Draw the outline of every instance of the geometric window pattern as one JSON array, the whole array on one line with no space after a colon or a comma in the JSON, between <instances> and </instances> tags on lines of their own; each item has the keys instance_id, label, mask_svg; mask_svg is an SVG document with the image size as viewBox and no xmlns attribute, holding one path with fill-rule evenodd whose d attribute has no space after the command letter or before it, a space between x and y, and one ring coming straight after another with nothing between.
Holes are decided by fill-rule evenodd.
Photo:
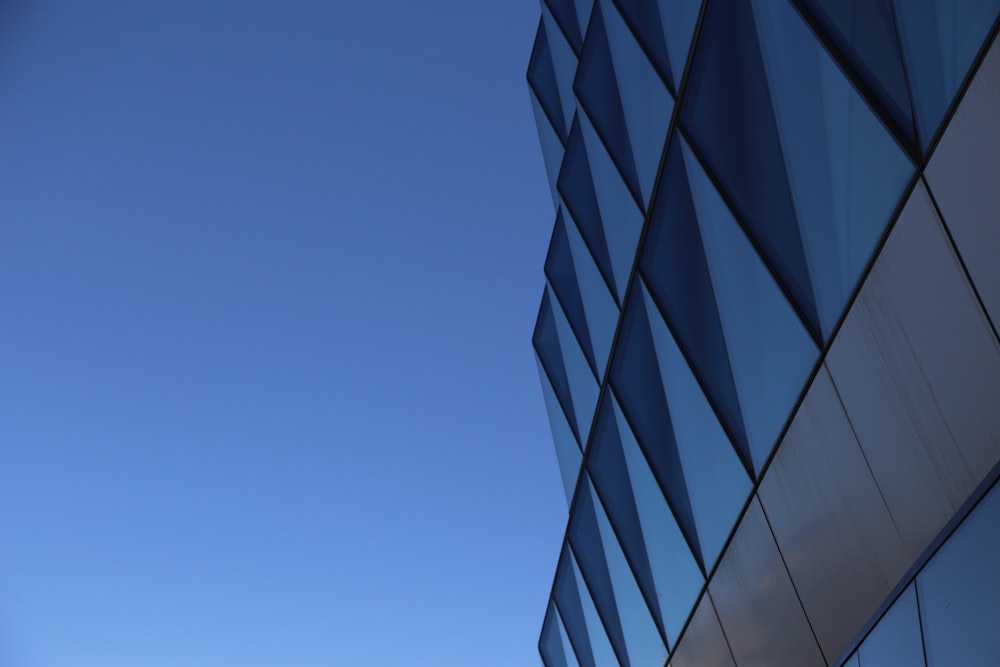
<instances>
[{"instance_id":1,"label":"geometric window pattern","mask_svg":"<svg viewBox=\"0 0 1000 667\"><path fill-rule=\"evenodd\" d=\"M662 665L683 641L694 610L700 610L694 635L712 638L713 647L687 648L683 656L718 655L740 667L725 599L711 600L708 585L749 506L760 507L756 491L804 395L837 338L842 322L918 180L996 29L1000 0L545 0L527 75L557 216L545 267L546 285L533 339L570 510L570 523L538 646L547 666ZM996 540L979 537L989 557L957 545L965 524L947 546L896 585L891 600L838 663L867 667L901 659L919 665L980 664L1000 651L993 634L976 634L974 621L1000 590L989 563L1000 561ZM768 524L768 503L763 503L763 527L784 551L788 536ZM760 602L765 591L751 590L741 599ZM974 572L983 590L961 576Z\"/></svg>"}]
</instances>

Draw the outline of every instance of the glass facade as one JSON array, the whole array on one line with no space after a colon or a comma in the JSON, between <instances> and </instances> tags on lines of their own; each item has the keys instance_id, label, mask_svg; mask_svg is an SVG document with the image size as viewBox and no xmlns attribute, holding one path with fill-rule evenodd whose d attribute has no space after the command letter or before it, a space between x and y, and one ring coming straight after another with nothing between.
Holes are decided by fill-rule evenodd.
<instances>
[{"instance_id":1,"label":"glass facade","mask_svg":"<svg viewBox=\"0 0 1000 667\"><path fill-rule=\"evenodd\" d=\"M526 75L554 205L552 238L544 267L545 282L533 343L570 513L549 602L542 610L539 651L545 667L896 667L993 666L999 664L1000 532L1000 338L1000 266L996 211L1000 209L1000 0L544 0Z\"/></svg>"}]
</instances>

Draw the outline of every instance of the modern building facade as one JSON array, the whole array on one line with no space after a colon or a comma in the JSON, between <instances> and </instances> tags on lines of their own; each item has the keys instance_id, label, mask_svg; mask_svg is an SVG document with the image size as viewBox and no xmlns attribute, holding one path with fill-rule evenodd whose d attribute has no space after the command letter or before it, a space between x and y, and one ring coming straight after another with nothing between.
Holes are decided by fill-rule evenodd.
<instances>
[{"instance_id":1,"label":"modern building facade","mask_svg":"<svg viewBox=\"0 0 1000 667\"><path fill-rule=\"evenodd\" d=\"M546 667L913 667L1000 666L1000 370L1000 44L996 43L1000 0L545 0L527 75L555 208L555 223L545 267L546 283L533 341L570 512L538 647Z\"/></svg>"}]
</instances>

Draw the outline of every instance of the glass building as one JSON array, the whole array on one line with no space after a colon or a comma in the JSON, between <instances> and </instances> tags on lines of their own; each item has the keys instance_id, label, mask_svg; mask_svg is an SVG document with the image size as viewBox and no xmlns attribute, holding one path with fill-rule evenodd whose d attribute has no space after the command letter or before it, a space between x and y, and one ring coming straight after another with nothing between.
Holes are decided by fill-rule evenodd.
<instances>
[{"instance_id":1,"label":"glass building","mask_svg":"<svg viewBox=\"0 0 1000 667\"><path fill-rule=\"evenodd\" d=\"M569 510L568 522L538 647L546 667L994 667L1000 664L1000 344L1000 46L996 42L1000 0L544 0L527 76L554 205L554 227L544 269L546 280L533 341Z\"/></svg>"}]
</instances>

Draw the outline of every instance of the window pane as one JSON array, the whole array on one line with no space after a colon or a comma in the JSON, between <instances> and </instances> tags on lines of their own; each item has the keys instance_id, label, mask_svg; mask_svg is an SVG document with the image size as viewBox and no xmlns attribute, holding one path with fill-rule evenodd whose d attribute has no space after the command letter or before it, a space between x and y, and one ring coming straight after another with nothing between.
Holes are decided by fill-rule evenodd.
<instances>
[{"instance_id":1,"label":"window pane","mask_svg":"<svg viewBox=\"0 0 1000 667\"><path fill-rule=\"evenodd\" d=\"M907 589L886 613L859 649L860 663L866 667L924 667L924 654L916 598L915 588L912 584Z\"/></svg>"}]
</instances>

